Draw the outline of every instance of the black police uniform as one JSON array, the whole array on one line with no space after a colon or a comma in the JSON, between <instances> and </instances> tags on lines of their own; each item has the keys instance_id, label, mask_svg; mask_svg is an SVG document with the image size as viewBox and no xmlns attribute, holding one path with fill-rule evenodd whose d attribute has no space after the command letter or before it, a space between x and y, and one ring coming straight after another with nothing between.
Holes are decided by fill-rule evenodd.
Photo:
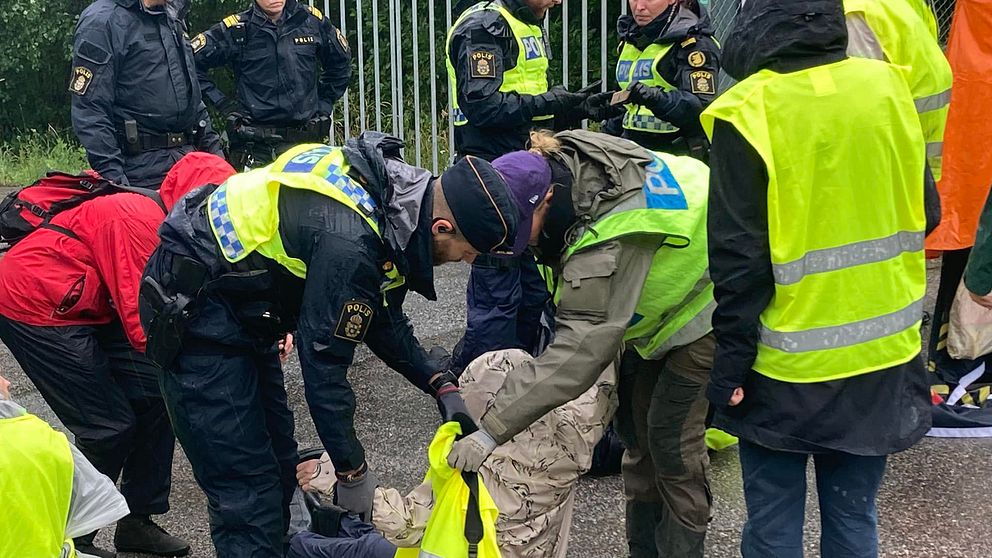
<instances>
[{"instance_id":1,"label":"black police uniform","mask_svg":"<svg viewBox=\"0 0 992 558\"><path fill-rule=\"evenodd\" d=\"M245 11L226 18L191 40L200 84L206 100L220 110L232 116L228 130L233 164L265 164L294 144L309 142L327 142L330 128L329 117L336 102L346 93L351 73L351 56L347 39L319 10L293 0L288 0L278 21L273 23L255 3ZM208 70L223 66L230 67L234 72L237 100L228 99L209 78Z\"/></svg>"},{"instance_id":2,"label":"black police uniform","mask_svg":"<svg viewBox=\"0 0 992 558\"><path fill-rule=\"evenodd\" d=\"M467 16L452 33L448 53L457 79L459 108L468 118L468 124L455 127L454 146L457 156L474 155L491 161L503 154L524 148L528 140L529 131L535 127L534 116L551 115L564 116L578 106L586 96L555 87L543 95L531 95L500 91L503 81L503 74L516 66L519 54L519 48L509 25L502 15L494 10L480 10ZM521 0L496 0L518 19L529 24L540 25L544 22L536 18L530 8ZM492 52L494 61L492 71L482 76L472 71L471 53ZM539 127L555 128L554 120L539 121ZM545 43L544 52L551 52Z\"/></svg>"},{"instance_id":3,"label":"black police uniform","mask_svg":"<svg viewBox=\"0 0 992 558\"><path fill-rule=\"evenodd\" d=\"M195 75L193 58L181 13L176 13L172 3L157 9L146 9L140 0L95 0L81 15L75 31L70 84L72 125L78 138L86 151L90 165L104 177L119 183L157 189L168 170L185 154L198 149L222 155L219 137L213 132Z\"/></svg>"},{"instance_id":4,"label":"black police uniform","mask_svg":"<svg viewBox=\"0 0 992 558\"><path fill-rule=\"evenodd\" d=\"M225 261L208 221L207 199L215 188L205 187L180 200L160 230L161 243L146 266L145 275L161 285L167 294L184 293L196 299L189 307L192 316L184 326L181 351L172 363L164 366L162 389L176 433L189 458L198 482L208 497L212 535L219 557L280 556L288 519L288 503L296 484L297 448L277 355L272 346L284 333L297 330L297 347L310 411L321 440L338 471L359 470L366 456L354 428L355 397L346 375L357 345L364 342L381 360L426 392L433 393L428 380L444 366L421 347L401 306L409 289L433 301L432 210L432 178L429 172L400 163L390 168L389 177L379 148L398 154L399 140L368 132L362 145L352 139L345 149L353 177L363 184L373 200L387 199L400 216L384 224L383 203L374 201L385 239L380 239L360 214L327 196L311 191L283 187L278 202L280 235L287 254L306 263L306 280L296 277L280 265L254 252L236 265ZM149 356L170 336L159 331L153 303L144 288L141 297L142 322L149 336ZM514 230L506 232L511 242L516 229L508 194L503 194L505 209L498 215L477 215L485 223L514 222ZM386 272L394 267L406 278L405 285L382 292Z\"/></svg>"},{"instance_id":5,"label":"black police uniform","mask_svg":"<svg viewBox=\"0 0 992 558\"><path fill-rule=\"evenodd\" d=\"M641 132L622 128L622 116L609 120L603 131L627 138L649 149L704 158L707 144L699 119L700 114L716 97L720 50L713 36L714 31L707 13L696 1L691 8L677 2L646 26L640 28L629 14L619 17L617 28L622 50L625 42L630 43L642 50L653 44L673 44L672 48L657 62L656 69L660 76L678 89L668 92L656 87L650 88L652 95L642 103L653 111L656 117L666 120L679 128L678 132L666 133Z\"/></svg>"}]
</instances>

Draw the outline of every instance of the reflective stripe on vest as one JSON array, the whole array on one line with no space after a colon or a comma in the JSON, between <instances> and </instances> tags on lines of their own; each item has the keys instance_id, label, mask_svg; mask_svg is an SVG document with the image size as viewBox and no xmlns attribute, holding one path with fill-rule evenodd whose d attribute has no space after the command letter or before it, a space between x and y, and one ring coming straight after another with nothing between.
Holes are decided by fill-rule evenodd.
<instances>
[{"instance_id":1,"label":"reflective stripe on vest","mask_svg":"<svg viewBox=\"0 0 992 558\"><path fill-rule=\"evenodd\" d=\"M287 187L313 191L326 196L356 212L381 239L381 234L374 200L362 186L347 175L349 167L343 151L339 148L318 144L304 144L290 149L268 166L232 176L211 194L208 201L208 218L216 239L226 260L232 263L241 261L254 251L277 262L297 277L305 278L307 270L305 262L286 254L279 229L279 215L278 202L280 188ZM403 285L404 280L393 265L387 272L383 291Z\"/></svg>"},{"instance_id":2,"label":"reflective stripe on vest","mask_svg":"<svg viewBox=\"0 0 992 558\"><path fill-rule=\"evenodd\" d=\"M908 68L908 81L915 103L926 144L927 159L935 180L940 180L942 163L942 145L951 94L953 78L951 67L937 40L935 22L932 10L925 0L905 0L895 1L873 0L843 0L846 14L860 14L880 45L885 61Z\"/></svg>"},{"instance_id":3,"label":"reflective stripe on vest","mask_svg":"<svg viewBox=\"0 0 992 558\"><path fill-rule=\"evenodd\" d=\"M652 44L642 51L630 43L625 42L617 65L616 76L619 87L624 90L628 89L633 83L641 82L648 86L660 87L666 91L677 89L665 80L657 71L657 64L672 47L672 44ZM626 113L623 120L623 128L642 132L661 133L669 133L678 131L678 127L663 119L656 117L651 110L641 105L631 104L626 105Z\"/></svg>"},{"instance_id":4,"label":"reflective stripe on vest","mask_svg":"<svg viewBox=\"0 0 992 558\"><path fill-rule=\"evenodd\" d=\"M623 236L651 234L663 239L662 244L655 256L624 338L644 359L659 359L674 347L683 346L700 338L711 330L711 317L714 309L713 286L708 274L706 223L709 171L705 165L694 158L655 153L655 160L648 165L646 179L642 188L595 221L565 253L563 266L573 254Z\"/></svg>"},{"instance_id":5,"label":"reflective stripe on vest","mask_svg":"<svg viewBox=\"0 0 992 558\"><path fill-rule=\"evenodd\" d=\"M775 294L760 316L758 352L753 368L768 377L787 382L822 382L882 370L908 361L920 352L920 325L925 284L923 191L921 181L924 158L922 135L903 69L880 61L852 58L836 63L785 74L762 70L729 89L704 112L701 121L710 136L716 118L733 125L761 156L768 171L768 229ZM842 84L871 83L873 94L867 96ZM824 148L823 138L833 138L835 142Z\"/></svg>"},{"instance_id":6,"label":"reflective stripe on vest","mask_svg":"<svg viewBox=\"0 0 992 558\"><path fill-rule=\"evenodd\" d=\"M515 17L499 3L487 0L474 5L464 11L452 26L448 33L446 41L446 64L449 80L449 89L452 99L452 119L455 126L461 126L469 123L465 114L459 109L457 79L451 58L450 43L454 32L468 15L484 10L491 10L499 12L509 25L518 47L517 64L511 69L504 71L499 91L533 95L538 95L549 91L547 78L548 64L542 26L526 24ZM534 121L552 119L553 115L533 116Z\"/></svg>"},{"instance_id":7,"label":"reflective stripe on vest","mask_svg":"<svg viewBox=\"0 0 992 558\"><path fill-rule=\"evenodd\" d=\"M72 493L74 463L68 440L42 420L29 414L0 420L0 471L7 473L0 475L0 529L4 534L0 539L0 557L26 557L65 558L77 556L71 540L65 537L65 532Z\"/></svg>"}]
</instances>

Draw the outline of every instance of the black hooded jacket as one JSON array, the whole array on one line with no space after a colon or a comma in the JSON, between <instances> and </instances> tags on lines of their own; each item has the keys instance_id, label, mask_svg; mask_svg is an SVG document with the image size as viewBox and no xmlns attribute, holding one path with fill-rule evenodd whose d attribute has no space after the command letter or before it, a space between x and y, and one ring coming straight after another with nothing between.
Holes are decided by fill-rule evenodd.
<instances>
[{"instance_id":1,"label":"black hooded jacket","mask_svg":"<svg viewBox=\"0 0 992 558\"><path fill-rule=\"evenodd\" d=\"M662 134L626 130L622 128L622 116L607 123L607 129L650 149L683 154L688 152L687 138L701 143L704 139L698 115L715 99L717 78L720 67L720 48L713 37L714 31L708 13L696 1L684 4L677 2L644 27L638 25L630 14L618 18L617 31L621 41L618 52L628 43L642 50L653 44L673 44L672 48L657 62L656 69L660 76L677 88L666 94L667 111L655 115L681 128L678 132Z\"/></svg>"},{"instance_id":2,"label":"black hooded jacket","mask_svg":"<svg viewBox=\"0 0 992 558\"><path fill-rule=\"evenodd\" d=\"M718 345L707 395L717 409L714 425L752 442L775 450L809 452L839 451L861 455L883 455L908 448L924 435L930 424L928 385L920 357L902 365L845 379L818 383L798 384L774 380L751 370L757 351L759 316L773 297L774 287L768 232L767 199L768 176L766 166L754 148L730 124L718 119L714 127L710 157L711 171L708 222L710 272L718 305L712 320ZM847 34L841 0L819 0L783 3L776 0L748 0L724 43L723 70L739 81L764 68L783 73L836 62L846 57ZM744 401L736 407L726 406L734 389L744 386Z\"/></svg>"}]
</instances>

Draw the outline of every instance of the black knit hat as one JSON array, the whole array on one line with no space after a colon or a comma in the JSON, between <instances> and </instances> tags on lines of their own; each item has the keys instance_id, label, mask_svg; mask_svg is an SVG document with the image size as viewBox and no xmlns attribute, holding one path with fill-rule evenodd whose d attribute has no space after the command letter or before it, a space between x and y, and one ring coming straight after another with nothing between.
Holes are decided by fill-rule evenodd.
<instances>
[{"instance_id":1,"label":"black knit hat","mask_svg":"<svg viewBox=\"0 0 992 558\"><path fill-rule=\"evenodd\" d=\"M482 254L511 254L519 221L517 209L503 178L486 160L467 155L445 171L440 177L443 194L456 222L456 226L471 245Z\"/></svg>"}]
</instances>

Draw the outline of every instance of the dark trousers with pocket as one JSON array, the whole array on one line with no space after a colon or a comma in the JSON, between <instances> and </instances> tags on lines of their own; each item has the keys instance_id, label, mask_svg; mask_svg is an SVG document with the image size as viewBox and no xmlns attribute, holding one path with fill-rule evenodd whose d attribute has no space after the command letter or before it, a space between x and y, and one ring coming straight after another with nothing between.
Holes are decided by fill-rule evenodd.
<instances>
[{"instance_id":1,"label":"dark trousers with pocket","mask_svg":"<svg viewBox=\"0 0 992 558\"><path fill-rule=\"evenodd\" d=\"M705 440L705 423L708 407L705 392L712 366L715 342L710 334L690 344L673 350L661 361L645 361L634 351L626 352L621 363L620 404L617 419L618 430L627 448L622 467L627 503L627 538L631 558L702 558L706 529L711 516L712 499L707 477L709 462Z\"/></svg>"},{"instance_id":2,"label":"dark trousers with pocket","mask_svg":"<svg viewBox=\"0 0 992 558\"><path fill-rule=\"evenodd\" d=\"M741 551L744 558L802 558L807 484L806 470L809 454L774 450L740 439L740 457L748 518L742 533ZM838 452L812 454L814 464L821 523L820 551L823 558L874 558L878 556L876 498L886 467L886 456L859 456Z\"/></svg>"},{"instance_id":3,"label":"dark trousers with pocket","mask_svg":"<svg viewBox=\"0 0 992 558\"><path fill-rule=\"evenodd\" d=\"M288 406L278 354L272 350L259 351L206 342L185 348L170 368L162 373L162 389L177 436L192 466L195 478L207 497L211 534L218 558L282 558L289 519L289 503L296 485L295 468L298 461L293 415Z\"/></svg>"},{"instance_id":4,"label":"dark trousers with pocket","mask_svg":"<svg viewBox=\"0 0 992 558\"><path fill-rule=\"evenodd\" d=\"M158 384L158 368L130 345L119 322L102 325L62 326L31 326L0 316L0 337L62 423L74 434L76 446L99 471L113 480L121 479L120 489L133 515L163 514L168 511L174 446L174 437Z\"/></svg>"}]
</instances>

